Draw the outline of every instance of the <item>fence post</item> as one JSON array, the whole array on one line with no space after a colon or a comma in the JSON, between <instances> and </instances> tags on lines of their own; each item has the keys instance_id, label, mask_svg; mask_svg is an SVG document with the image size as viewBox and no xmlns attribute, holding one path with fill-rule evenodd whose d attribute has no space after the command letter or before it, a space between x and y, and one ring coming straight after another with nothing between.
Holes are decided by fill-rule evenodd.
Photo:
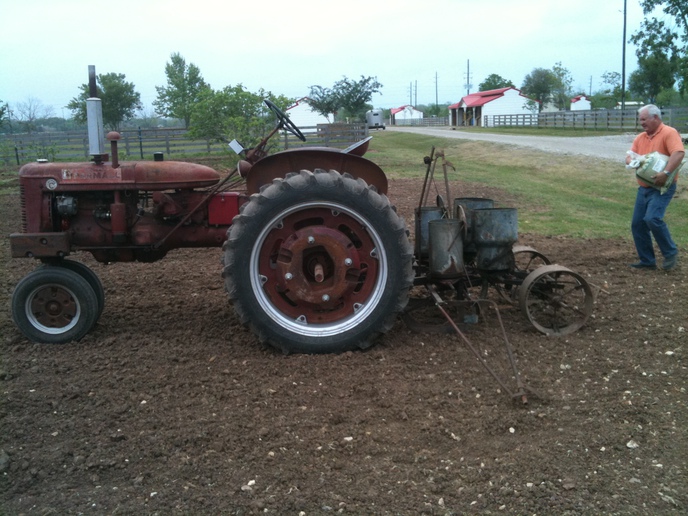
<instances>
[{"instance_id":1,"label":"fence post","mask_svg":"<svg viewBox=\"0 0 688 516\"><path fill-rule=\"evenodd\" d=\"M140 158L143 159L143 139L141 127L139 125L138 130L139 145L140 153Z\"/></svg>"}]
</instances>

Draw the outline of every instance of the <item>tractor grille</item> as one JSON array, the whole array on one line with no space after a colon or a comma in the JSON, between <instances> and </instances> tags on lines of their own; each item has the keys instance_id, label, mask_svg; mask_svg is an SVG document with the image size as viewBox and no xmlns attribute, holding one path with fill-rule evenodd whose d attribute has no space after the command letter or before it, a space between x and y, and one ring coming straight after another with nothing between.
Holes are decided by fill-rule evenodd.
<instances>
[{"instance_id":1,"label":"tractor grille","mask_svg":"<svg viewBox=\"0 0 688 516\"><path fill-rule=\"evenodd\" d=\"M25 194L24 185L20 184L20 199L21 219L21 223L22 233L26 233L27 231L26 209Z\"/></svg>"}]
</instances>

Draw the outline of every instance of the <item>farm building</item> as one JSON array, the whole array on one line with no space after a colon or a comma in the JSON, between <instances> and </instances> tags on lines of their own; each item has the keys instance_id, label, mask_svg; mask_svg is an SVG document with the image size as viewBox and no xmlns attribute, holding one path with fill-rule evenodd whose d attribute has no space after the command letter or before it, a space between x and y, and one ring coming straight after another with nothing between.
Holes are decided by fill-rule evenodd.
<instances>
[{"instance_id":1,"label":"farm building","mask_svg":"<svg viewBox=\"0 0 688 516\"><path fill-rule=\"evenodd\" d=\"M521 93L518 89L511 87L473 93L465 96L457 103L449 106L450 118L450 125L457 126L466 125L493 126L492 118L497 115L519 115L532 114L532 109L529 105L530 99Z\"/></svg>"},{"instance_id":2,"label":"farm building","mask_svg":"<svg viewBox=\"0 0 688 516\"><path fill-rule=\"evenodd\" d=\"M328 118L322 115L313 109L308 102L310 98L304 97L295 102L295 104L289 107L285 112L296 126L301 128L306 127L314 127L320 124L327 124L331 122ZM330 116L334 119L334 113Z\"/></svg>"},{"instance_id":3,"label":"farm building","mask_svg":"<svg viewBox=\"0 0 688 516\"><path fill-rule=\"evenodd\" d=\"M645 105L643 102L637 101L625 101L624 104L624 109L639 109ZM617 105L613 108L618 110L622 109L622 103L617 101Z\"/></svg>"},{"instance_id":4,"label":"farm building","mask_svg":"<svg viewBox=\"0 0 688 516\"><path fill-rule=\"evenodd\" d=\"M390 111L392 125L410 125L414 123L414 121L422 120L424 117L424 113L416 109L410 105L407 105L396 108L392 108Z\"/></svg>"},{"instance_id":5,"label":"farm building","mask_svg":"<svg viewBox=\"0 0 688 516\"><path fill-rule=\"evenodd\" d=\"M589 98L585 95L578 95L571 99L571 105L570 110L572 111L591 110L591 102Z\"/></svg>"}]
</instances>

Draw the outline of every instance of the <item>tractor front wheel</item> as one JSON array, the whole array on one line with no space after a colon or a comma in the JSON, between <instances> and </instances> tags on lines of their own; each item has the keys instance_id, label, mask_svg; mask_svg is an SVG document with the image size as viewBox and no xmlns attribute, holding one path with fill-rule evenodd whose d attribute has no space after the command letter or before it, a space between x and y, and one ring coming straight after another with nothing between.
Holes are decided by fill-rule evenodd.
<instances>
[{"instance_id":1,"label":"tractor front wheel","mask_svg":"<svg viewBox=\"0 0 688 516\"><path fill-rule=\"evenodd\" d=\"M376 337L390 329L408 301L408 293L413 281L412 250L404 223L387 198L361 180L333 171L316 170L290 174L285 179L277 179L253 196L234 220L224 246L224 275L226 288L240 318L261 340L287 353L331 353L369 347Z\"/></svg>"},{"instance_id":2,"label":"tractor front wheel","mask_svg":"<svg viewBox=\"0 0 688 516\"><path fill-rule=\"evenodd\" d=\"M94 325L98 317L99 307L97 295L87 280L78 273L65 267L43 267L35 270L23 278L16 286L12 296L12 311L14 320L20 330L29 340L40 343L60 344L82 338Z\"/></svg>"}]
</instances>

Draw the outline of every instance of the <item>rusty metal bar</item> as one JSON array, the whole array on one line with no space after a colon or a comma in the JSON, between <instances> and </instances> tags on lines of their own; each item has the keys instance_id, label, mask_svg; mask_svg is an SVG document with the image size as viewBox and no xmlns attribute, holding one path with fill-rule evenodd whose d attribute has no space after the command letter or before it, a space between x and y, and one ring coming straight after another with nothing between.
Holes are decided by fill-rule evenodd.
<instances>
[{"instance_id":1,"label":"rusty metal bar","mask_svg":"<svg viewBox=\"0 0 688 516\"><path fill-rule=\"evenodd\" d=\"M426 172L422 188L420 199L419 206L418 205L419 211L423 207L426 194L425 194L429 179L431 168L434 160L433 159L435 151L435 147L433 146L429 157L425 157L424 160L425 164L427 165Z\"/></svg>"},{"instance_id":2,"label":"rusty metal bar","mask_svg":"<svg viewBox=\"0 0 688 516\"><path fill-rule=\"evenodd\" d=\"M525 393L525 387L522 381L516 364L511 345L507 337L505 328L497 305L493 300L482 299L478 301L492 305L496 314L503 336L507 353L517 384L518 391L514 396L520 396L524 404L528 403Z\"/></svg>"},{"instance_id":3,"label":"rusty metal bar","mask_svg":"<svg viewBox=\"0 0 688 516\"><path fill-rule=\"evenodd\" d=\"M494 379L508 394L513 399L520 399L523 404L527 404L528 402L524 387L520 378L510 344L506 336L506 332L504 327L497 307L495 303L490 301L493 305L498 315L498 319L501 326L508 358L510 362L516 378L518 391L514 393L489 365L472 344L466 336L458 327L451 317L442 306L444 302L439 295L433 285L426 285L426 287L433 298L437 307L452 327L485 369Z\"/></svg>"}]
</instances>

